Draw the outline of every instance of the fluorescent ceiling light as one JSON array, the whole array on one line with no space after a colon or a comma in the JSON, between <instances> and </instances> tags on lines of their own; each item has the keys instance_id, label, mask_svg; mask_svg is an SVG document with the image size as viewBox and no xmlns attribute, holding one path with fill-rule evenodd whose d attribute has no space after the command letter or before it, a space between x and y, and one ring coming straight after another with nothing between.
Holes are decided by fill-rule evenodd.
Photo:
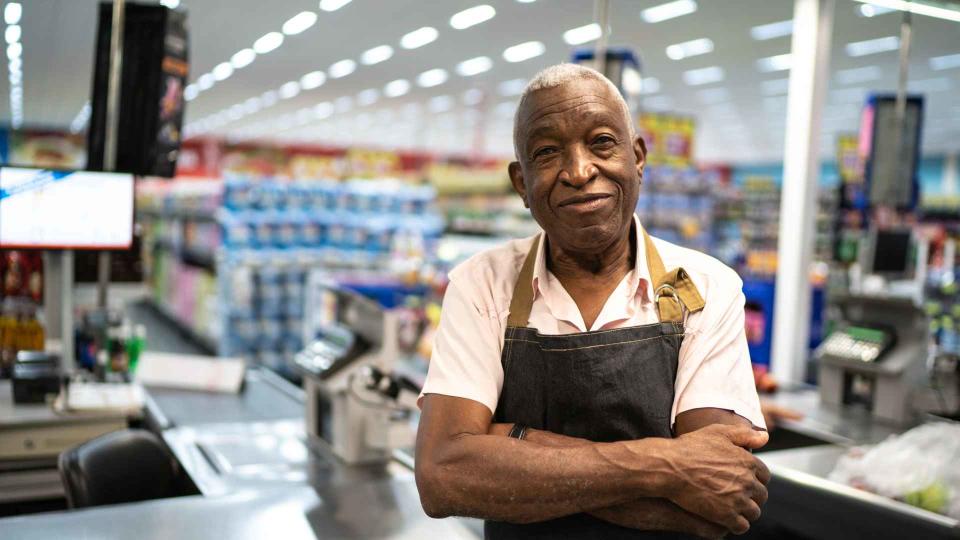
<instances>
[{"instance_id":1,"label":"fluorescent ceiling light","mask_svg":"<svg viewBox=\"0 0 960 540\"><path fill-rule=\"evenodd\" d=\"M322 102L317 104L313 108L313 113L316 118L321 120L326 118L330 116L334 113L334 107L332 103L328 102Z\"/></svg>"},{"instance_id":2,"label":"fluorescent ceiling light","mask_svg":"<svg viewBox=\"0 0 960 540\"><path fill-rule=\"evenodd\" d=\"M883 7L870 4L864 4L860 6L859 5L858 14L863 17L872 17L895 11L895 9L887 7Z\"/></svg>"},{"instance_id":3,"label":"fluorescent ceiling light","mask_svg":"<svg viewBox=\"0 0 960 540\"><path fill-rule=\"evenodd\" d=\"M350 3L353 0L321 0L319 4L319 8L324 11L332 12L337 10Z\"/></svg>"},{"instance_id":4,"label":"fluorescent ceiling light","mask_svg":"<svg viewBox=\"0 0 960 540\"><path fill-rule=\"evenodd\" d=\"M261 102L264 108L270 107L277 103L279 98L278 94L276 90L269 90L260 95Z\"/></svg>"},{"instance_id":5,"label":"fluorescent ceiling light","mask_svg":"<svg viewBox=\"0 0 960 540\"><path fill-rule=\"evenodd\" d=\"M428 88L440 85L447 81L448 77L447 71L439 68L435 68L421 73L417 78L417 84L422 87Z\"/></svg>"},{"instance_id":6,"label":"fluorescent ceiling light","mask_svg":"<svg viewBox=\"0 0 960 540\"><path fill-rule=\"evenodd\" d=\"M876 6L910 12L931 17L960 22L960 11L953 9L926 4L913 1L897 0L857 0L855 1L872 4Z\"/></svg>"},{"instance_id":7,"label":"fluorescent ceiling light","mask_svg":"<svg viewBox=\"0 0 960 540\"><path fill-rule=\"evenodd\" d=\"M643 89L643 82L641 77L639 71L631 67L627 67L622 70L621 79L621 85L625 93L629 95L636 95L641 93Z\"/></svg>"},{"instance_id":8,"label":"fluorescent ceiling light","mask_svg":"<svg viewBox=\"0 0 960 540\"><path fill-rule=\"evenodd\" d=\"M456 67L456 72L462 76L473 76L487 71L492 68L492 60L488 57L484 56L480 56L460 62Z\"/></svg>"},{"instance_id":9,"label":"fluorescent ceiling light","mask_svg":"<svg viewBox=\"0 0 960 540\"><path fill-rule=\"evenodd\" d=\"M20 58L22 54L22 44L18 42L8 45L7 50L7 57L11 60L15 58Z\"/></svg>"},{"instance_id":10,"label":"fluorescent ceiling light","mask_svg":"<svg viewBox=\"0 0 960 540\"><path fill-rule=\"evenodd\" d=\"M174 9L178 8L180 4L180 0L160 0L160 4L170 9Z\"/></svg>"},{"instance_id":11,"label":"fluorescent ceiling light","mask_svg":"<svg viewBox=\"0 0 960 540\"><path fill-rule=\"evenodd\" d=\"M513 79L502 82L498 85L498 92L503 96L518 96L522 94L526 86L527 82L525 79L519 78L521 79Z\"/></svg>"},{"instance_id":12,"label":"fluorescent ceiling light","mask_svg":"<svg viewBox=\"0 0 960 540\"><path fill-rule=\"evenodd\" d=\"M317 13L310 11L303 11L288 20L283 24L281 29L284 34L289 35L296 35L306 30L315 24L317 20Z\"/></svg>"},{"instance_id":13,"label":"fluorescent ceiling light","mask_svg":"<svg viewBox=\"0 0 960 540\"><path fill-rule=\"evenodd\" d=\"M899 37L894 36L885 37L850 43L846 44L845 49L848 56L854 57L858 57L885 52L899 49Z\"/></svg>"},{"instance_id":14,"label":"fluorescent ceiling light","mask_svg":"<svg viewBox=\"0 0 960 540\"><path fill-rule=\"evenodd\" d=\"M697 96L703 103L710 104L714 104L726 101L729 101L731 96L729 91L726 88L720 87L710 88L701 90L697 92Z\"/></svg>"},{"instance_id":15,"label":"fluorescent ceiling light","mask_svg":"<svg viewBox=\"0 0 960 540\"><path fill-rule=\"evenodd\" d=\"M258 97L253 97L246 100L243 104L243 109L246 114L253 114L259 111L262 107L262 100Z\"/></svg>"},{"instance_id":16,"label":"fluorescent ceiling light","mask_svg":"<svg viewBox=\"0 0 960 540\"><path fill-rule=\"evenodd\" d=\"M537 0L515 0L519 3L532 3L536 1Z\"/></svg>"},{"instance_id":17,"label":"fluorescent ceiling light","mask_svg":"<svg viewBox=\"0 0 960 540\"><path fill-rule=\"evenodd\" d=\"M213 68L212 73L214 77L217 81L222 81L228 78L233 74L234 68L230 62L222 62Z\"/></svg>"},{"instance_id":18,"label":"fluorescent ceiling light","mask_svg":"<svg viewBox=\"0 0 960 540\"><path fill-rule=\"evenodd\" d=\"M695 86L713 83L723 81L725 77L725 72L720 66L711 66L709 67L685 71L682 76L685 83L691 86Z\"/></svg>"},{"instance_id":19,"label":"fluorescent ceiling light","mask_svg":"<svg viewBox=\"0 0 960 540\"><path fill-rule=\"evenodd\" d=\"M669 45L666 49L666 53L667 57L673 60L681 60L687 58L712 52L714 49L714 42L708 38L701 38L680 43Z\"/></svg>"},{"instance_id":20,"label":"fluorescent ceiling light","mask_svg":"<svg viewBox=\"0 0 960 540\"><path fill-rule=\"evenodd\" d=\"M563 37L564 41L569 45L578 45L598 39L602 34L602 29L600 25L596 23L592 23L590 24L571 29L564 32Z\"/></svg>"},{"instance_id":21,"label":"fluorescent ceiling light","mask_svg":"<svg viewBox=\"0 0 960 540\"><path fill-rule=\"evenodd\" d=\"M542 55L545 51L545 46L542 42L536 41L529 41L507 48L503 53L503 58L507 61L513 63L524 61Z\"/></svg>"},{"instance_id":22,"label":"fluorescent ceiling light","mask_svg":"<svg viewBox=\"0 0 960 540\"><path fill-rule=\"evenodd\" d=\"M360 106L366 106L371 105L379 99L380 95L380 91L374 88L370 88L362 91L358 93L356 99L356 103Z\"/></svg>"},{"instance_id":23,"label":"fluorescent ceiling light","mask_svg":"<svg viewBox=\"0 0 960 540\"><path fill-rule=\"evenodd\" d=\"M247 66L253 62L256 56L256 52L253 49L247 48L239 51L232 56L230 62L235 69L241 69Z\"/></svg>"},{"instance_id":24,"label":"fluorescent ceiling light","mask_svg":"<svg viewBox=\"0 0 960 540\"><path fill-rule=\"evenodd\" d=\"M197 81L198 88L202 91L207 90L213 86L216 80L213 74L209 73L200 76Z\"/></svg>"},{"instance_id":25,"label":"fluorescent ceiling light","mask_svg":"<svg viewBox=\"0 0 960 540\"><path fill-rule=\"evenodd\" d=\"M495 15L496 11L492 6L483 4L459 12L455 14L450 18L449 23L454 29L461 30L468 28L492 19Z\"/></svg>"},{"instance_id":26,"label":"fluorescent ceiling light","mask_svg":"<svg viewBox=\"0 0 960 540\"><path fill-rule=\"evenodd\" d=\"M185 87L184 92L184 99L189 102L196 98L199 94L199 89L196 84L190 84Z\"/></svg>"},{"instance_id":27,"label":"fluorescent ceiling light","mask_svg":"<svg viewBox=\"0 0 960 540\"><path fill-rule=\"evenodd\" d=\"M411 86L408 80L402 79L397 79L386 84L384 88L384 95L388 97L397 97L402 96L409 92Z\"/></svg>"},{"instance_id":28,"label":"fluorescent ceiling light","mask_svg":"<svg viewBox=\"0 0 960 540\"><path fill-rule=\"evenodd\" d=\"M791 53L787 53L759 59L756 62L757 69L762 72L772 72L788 70L791 68L792 58Z\"/></svg>"},{"instance_id":29,"label":"fluorescent ceiling light","mask_svg":"<svg viewBox=\"0 0 960 540\"><path fill-rule=\"evenodd\" d=\"M270 52L282 45L284 38L283 34L279 32L271 32L254 41L253 48L257 54L265 54Z\"/></svg>"},{"instance_id":30,"label":"fluorescent ceiling light","mask_svg":"<svg viewBox=\"0 0 960 540\"><path fill-rule=\"evenodd\" d=\"M454 105L454 101L452 97L448 95L442 95L431 98L428 103L428 108L430 112L437 113L444 112L451 109Z\"/></svg>"},{"instance_id":31,"label":"fluorescent ceiling light","mask_svg":"<svg viewBox=\"0 0 960 540\"><path fill-rule=\"evenodd\" d=\"M952 54L943 56L931 57L929 61L930 68L938 71L960 67L960 54Z\"/></svg>"},{"instance_id":32,"label":"fluorescent ceiling light","mask_svg":"<svg viewBox=\"0 0 960 540\"><path fill-rule=\"evenodd\" d=\"M303 90L311 90L317 88L325 83L326 79L326 74L322 71L313 71L302 76L300 80L300 85Z\"/></svg>"},{"instance_id":33,"label":"fluorescent ceiling light","mask_svg":"<svg viewBox=\"0 0 960 540\"><path fill-rule=\"evenodd\" d=\"M462 100L464 104L470 106L474 106L480 104L483 100L485 96L483 91L478 88L472 88L465 91L462 96Z\"/></svg>"},{"instance_id":34,"label":"fluorescent ceiling light","mask_svg":"<svg viewBox=\"0 0 960 540\"><path fill-rule=\"evenodd\" d=\"M641 18L648 23L656 23L697 12L697 3L693 0L677 0L648 8L641 11Z\"/></svg>"},{"instance_id":35,"label":"fluorescent ceiling light","mask_svg":"<svg viewBox=\"0 0 960 540\"><path fill-rule=\"evenodd\" d=\"M405 49L414 49L428 44L436 40L438 36L438 32L435 28L425 26L404 35L400 41L400 45Z\"/></svg>"},{"instance_id":36,"label":"fluorescent ceiling light","mask_svg":"<svg viewBox=\"0 0 960 540\"><path fill-rule=\"evenodd\" d=\"M278 90L278 94L281 99L289 99L294 97L300 93L301 89L299 82L295 81L289 81L281 86Z\"/></svg>"},{"instance_id":37,"label":"fluorescent ceiling light","mask_svg":"<svg viewBox=\"0 0 960 540\"><path fill-rule=\"evenodd\" d=\"M787 94L789 87L789 78L781 78L783 79L766 80L761 82L761 93L768 96Z\"/></svg>"},{"instance_id":38,"label":"fluorescent ceiling light","mask_svg":"<svg viewBox=\"0 0 960 540\"><path fill-rule=\"evenodd\" d=\"M328 70L329 76L334 79L342 78L354 72L356 68L356 62L350 59L345 59L332 64Z\"/></svg>"},{"instance_id":39,"label":"fluorescent ceiling light","mask_svg":"<svg viewBox=\"0 0 960 540\"><path fill-rule=\"evenodd\" d=\"M661 84L658 78L652 77L642 78L641 93L647 95L654 94L660 91L661 87Z\"/></svg>"},{"instance_id":40,"label":"fluorescent ceiling light","mask_svg":"<svg viewBox=\"0 0 960 540\"><path fill-rule=\"evenodd\" d=\"M4 9L4 22L9 25L18 24L22 15L22 7L20 3L14 2L8 2Z\"/></svg>"},{"instance_id":41,"label":"fluorescent ceiling light","mask_svg":"<svg viewBox=\"0 0 960 540\"><path fill-rule=\"evenodd\" d=\"M750 34L753 39L759 41L768 40L791 35L793 30L793 20L782 21L755 26L750 29Z\"/></svg>"},{"instance_id":42,"label":"fluorescent ceiling light","mask_svg":"<svg viewBox=\"0 0 960 540\"><path fill-rule=\"evenodd\" d=\"M21 36L21 27L18 25L9 25L5 31L5 39L8 44L14 43L19 41Z\"/></svg>"},{"instance_id":43,"label":"fluorescent ceiling light","mask_svg":"<svg viewBox=\"0 0 960 540\"><path fill-rule=\"evenodd\" d=\"M951 90L952 86L950 80L944 77L938 77L938 78L914 80L908 81L908 89L921 92L942 92Z\"/></svg>"},{"instance_id":44,"label":"fluorescent ceiling light","mask_svg":"<svg viewBox=\"0 0 960 540\"><path fill-rule=\"evenodd\" d=\"M336 112L346 112L352 109L353 105L353 99L349 96L343 96L334 100L334 107Z\"/></svg>"},{"instance_id":45,"label":"fluorescent ceiling light","mask_svg":"<svg viewBox=\"0 0 960 540\"><path fill-rule=\"evenodd\" d=\"M496 113L504 117L512 117L515 113L517 104L513 102L500 102L495 108Z\"/></svg>"},{"instance_id":46,"label":"fluorescent ceiling light","mask_svg":"<svg viewBox=\"0 0 960 540\"><path fill-rule=\"evenodd\" d=\"M387 60L393 56L394 52L393 48L388 45L382 45L366 50L361 56L361 63L368 65L373 65Z\"/></svg>"},{"instance_id":47,"label":"fluorescent ceiling light","mask_svg":"<svg viewBox=\"0 0 960 540\"><path fill-rule=\"evenodd\" d=\"M882 76L882 70L877 66L867 66L836 71L836 79L839 84L851 84L879 80Z\"/></svg>"}]
</instances>

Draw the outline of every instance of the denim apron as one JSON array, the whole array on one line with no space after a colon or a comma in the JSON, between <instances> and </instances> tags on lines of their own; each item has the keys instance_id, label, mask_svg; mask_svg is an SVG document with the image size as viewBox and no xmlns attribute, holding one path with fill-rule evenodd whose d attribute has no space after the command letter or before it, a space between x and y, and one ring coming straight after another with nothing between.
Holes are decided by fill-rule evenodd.
<instances>
[{"instance_id":1,"label":"denim apron","mask_svg":"<svg viewBox=\"0 0 960 540\"><path fill-rule=\"evenodd\" d=\"M599 442L634 440L649 437L672 437L670 419L685 314L702 310L704 301L685 271L680 268L667 272L649 236L643 231L647 265L654 288L659 321L655 324L561 335L541 335L536 329L527 327L533 301L533 272L540 236L536 238L523 264L513 292L501 361L504 373L504 380L494 419L497 423L519 423L532 428ZM485 538L494 540L513 539L595 539L686 538L678 533L639 531L614 525L586 514L574 515L532 524L514 524L490 521L485 522Z\"/></svg>"}]
</instances>

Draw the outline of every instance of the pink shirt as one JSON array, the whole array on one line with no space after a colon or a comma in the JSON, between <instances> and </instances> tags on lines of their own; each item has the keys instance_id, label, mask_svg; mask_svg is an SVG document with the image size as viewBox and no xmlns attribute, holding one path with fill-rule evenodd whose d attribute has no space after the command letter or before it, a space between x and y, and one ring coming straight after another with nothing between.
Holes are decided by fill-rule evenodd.
<instances>
[{"instance_id":1,"label":"pink shirt","mask_svg":"<svg viewBox=\"0 0 960 540\"><path fill-rule=\"evenodd\" d=\"M501 355L512 292L523 261L533 242L533 237L511 242L475 255L452 270L444 300L428 373L421 396L432 393L475 400L495 412L503 382ZM753 378L744 327L744 298L741 279L733 270L710 256L660 240L653 239L667 269L684 267L707 304L703 310L687 317L675 385L675 396L671 414L671 425L678 413L693 409L708 407L730 410L752 422L754 426L765 427ZM586 328L578 307L559 281L547 268L544 245L542 241L537 254L532 286L535 292L529 324L543 334L566 334L658 323L643 243L639 242L635 265L609 297L591 328Z\"/></svg>"}]
</instances>

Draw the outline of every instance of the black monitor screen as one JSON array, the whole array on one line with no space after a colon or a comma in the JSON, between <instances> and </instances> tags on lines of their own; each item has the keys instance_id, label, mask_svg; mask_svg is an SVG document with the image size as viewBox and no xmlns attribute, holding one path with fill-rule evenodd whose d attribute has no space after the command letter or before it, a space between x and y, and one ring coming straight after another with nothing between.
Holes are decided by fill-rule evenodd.
<instances>
[{"instance_id":1,"label":"black monitor screen","mask_svg":"<svg viewBox=\"0 0 960 540\"><path fill-rule=\"evenodd\" d=\"M907 272L911 237L910 231L877 231L875 240L872 272L877 273L902 274Z\"/></svg>"}]
</instances>

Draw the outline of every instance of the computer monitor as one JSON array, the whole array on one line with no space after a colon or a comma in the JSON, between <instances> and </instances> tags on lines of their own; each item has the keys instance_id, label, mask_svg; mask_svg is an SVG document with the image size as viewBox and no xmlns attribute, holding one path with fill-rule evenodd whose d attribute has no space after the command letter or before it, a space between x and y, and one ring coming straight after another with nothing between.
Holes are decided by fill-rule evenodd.
<instances>
[{"instance_id":1,"label":"computer monitor","mask_svg":"<svg viewBox=\"0 0 960 540\"><path fill-rule=\"evenodd\" d=\"M875 230L871 237L870 264L870 273L892 277L907 277L912 271L912 232L908 229Z\"/></svg>"},{"instance_id":2,"label":"computer monitor","mask_svg":"<svg viewBox=\"0 0 960 540\"><path fill-rule=\"evenodd\" d=\"M131 174L78 171L64 171L24 168L0 167L0 248L75 249L128 249L132 244L134 215L134 178Z\"/></svg>"}]
</instances>

